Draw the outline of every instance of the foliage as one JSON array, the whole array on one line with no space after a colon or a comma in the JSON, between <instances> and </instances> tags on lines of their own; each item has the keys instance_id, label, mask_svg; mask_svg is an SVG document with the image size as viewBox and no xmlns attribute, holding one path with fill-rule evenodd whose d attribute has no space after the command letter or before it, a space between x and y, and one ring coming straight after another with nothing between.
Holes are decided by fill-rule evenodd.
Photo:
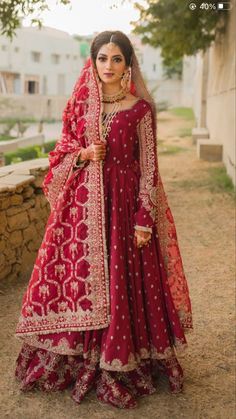
<instances>
[{"instance_id":1,"label":"foliage","mask_svg":"<svg viewBox=\"0 0 236 419\"><path fill-rule=\"evenodd\" d=\"M166 67L171 67L176 66L180 59L185 55L194 55L200 50L205 51L218 36L225 31L228 14L225 10L223 13L213 9L200 9L201 1L195 0L197 7L195 10L190 10L189 3L185 0L159 0L155 1L151 0L146 0L147 7L142 6L136 2L136 7L140 13L140 17L138 21L134 22L134 33L141 35L144 43L148 43L154 47L160 47L162 51L163 63Z\"/></svg>"},{"instance_id":2,"label":"foliage","mask_svg":"<svg viewBox=\"0 0 236 419\"><path fill-rule=\"evenodd\" d=\"M169 66L167 66L163 65L163 70L164 76L168 79L174 77L172 76L177 76L179 80L180 79L181 79L183 67L183 60L181 57L180 59L176 59L175 62L169 63Z\"/></svg>"},{"instance_id":3,"label":"foliage","mask_svg":"<svg viewBox=\"0 0 236 419\"><path fill-rule=\"evenodd\" d=\"M40 28L42 25L42 21L41 16L42 12L49 9L47 2L47 0L0 0L0 33L5 35L12 39L15 34L16 29L21 26L21 19L25 17L31 16L31 23L39 26ZM70 4L70 0L59 0L57 2L65 5Z\"/></svg>"},{"instance_id":4,"label":"foliage","mask_svg":"<svg viewBox=\"0 0 236 419\"><path fill-rule=\"evenodd\" d=\"M0 134L0 141L10 141L16 139L17 137L11 135L5 134Z\"/></svg>"},{"instance_id":5,"label":"foliage","mask_svg":"<svg viewBox=\"0 0 236 419\"><path fill-rule=\"evenodd\" d=\"M170 113L176 116L178 116L182 118L190 120L194 120L194 115L193 110L192 108L184 107L177 107L170 109Z\"/></svg>"},{"instance_id":6,"label":"foliage","mask_svg":"<svg viewBox=\"0 0 236 419\"><path fill-rule=\"evenodd\" d=\"M17 151L13 152L4 153L5 160L5 164L7 165L12 163L34 159L44 157L46 157L48 152L54 149L56 141L55 140L44 144L42 148L38 146L32 146L19 149Z\"/></svg>"},{"instance_id":7,"label":"foliage","mask_svg":"<svg viewBox=\"0 0 236 419\"><path fill-rule=\"evenodd\" d=\"M44 143L44 151L47 153L51 151L55 148L56 140L52 140L52 141Z\"/></svg>"},{"instance_id":8,"label":"foliage","mask_svg":"<svg viewBox=\"0 0 236 419\"><path fill-rule=\"evenodd\" d=\"M39 118L37 119L33 117L27 117L21 116L20 121L23 123L32 123L30 124L41 122L46 123L50 123L61 122L61 118L55 119L57 118ZM19 117L3 117L2 119L0 115L0 124L8 124L12 123L14 127L14 125L19 122Z\"/></svg>"}]
</instances>

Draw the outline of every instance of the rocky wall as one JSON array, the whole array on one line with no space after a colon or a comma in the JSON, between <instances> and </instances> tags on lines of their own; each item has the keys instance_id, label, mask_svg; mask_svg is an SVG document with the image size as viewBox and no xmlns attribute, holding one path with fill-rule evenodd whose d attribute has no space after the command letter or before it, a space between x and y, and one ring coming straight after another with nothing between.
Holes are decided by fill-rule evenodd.
<instances>
[{"instance_id":1,"label":"rocky wall","mask_svg":"<svg viewBox=\"0 0 236 419\"><path fill-rule=\"evenodd\" d=\"M44 234L46 224L50 211L50 207L48 202L42 192L42 182L48 169L48 159L38 159L3 167L0 170L0 280L12 280L19 277L29 277L31 271Z\"/></svg>"}]
</instances>

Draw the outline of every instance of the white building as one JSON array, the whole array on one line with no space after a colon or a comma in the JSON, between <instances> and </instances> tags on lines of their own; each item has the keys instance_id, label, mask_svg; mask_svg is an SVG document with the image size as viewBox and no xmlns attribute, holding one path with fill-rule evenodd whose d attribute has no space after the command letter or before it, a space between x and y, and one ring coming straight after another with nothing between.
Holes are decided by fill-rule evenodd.
<instances>
[{"instance_id":1,"label":"white building","mask_svg":"<svg viewBox=\"0 0 236 419\"><path fill-rule=\"evenodd\" d=\"M12 42L7 38L2 36L0 40L0 94L14 94L18 95L29 94L52 95L69 95L82 66L84 61L83 52L83 45L67 33L62 31L46 27L41 29L30 27L21 27L17 32Z\"/></svg>"},{"instance_id":2,"label":"white building","mask_svg":"<svg viewBox=\"0 0 236 419\"><path fill-rule=\"evenodd\" d=\"M176 75L171 78L167 78L164 71L163 60L161 56L161 48L154 48L147 44L142 44L140 38L136 36L130 35L130 38L135 48L136 52L142 72L150 92L151 92L156 102L156 103L163 102L167 102L171 106L182 106L181 100L182 82Z\"/></svg>"},{"instance_id":3,"label":"white building","mask_svg":"<svg viewBox=\"0 0 236 419\"><path fill-rule=\"evenodd\" d=\"M1 37L0 42L0 107L2 98L8 98L8 103L12 106L5 106L0 109L2 117L32 117L38 119L46 118L51 119L60 119L64 107L86 58L89 54L89 47L94 34L79 41L64 31L46 27L40 29L32 27L23 27L18 29L12 43L7 37ZM167 79L164 74L160 48L156 49L148 45L143 45L139 37L130 35L130 39L134 45L142 71L149 88L157 103L165 101L172 106L181 106L181 81L177 78Z\"/></svg>"}]
</instances>

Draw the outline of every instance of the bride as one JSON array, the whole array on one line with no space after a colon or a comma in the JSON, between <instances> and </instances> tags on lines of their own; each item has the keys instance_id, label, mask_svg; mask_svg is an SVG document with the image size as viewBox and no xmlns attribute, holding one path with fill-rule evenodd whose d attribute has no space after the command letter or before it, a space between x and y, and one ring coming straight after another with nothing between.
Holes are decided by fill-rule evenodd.
<instances>
[{"instance_id":1,"label":"bride","mask_svg":"<svg viewBox=\"0 0 236 419\"><path fill-rule=\"evenodd\" d=\"M92 43L90 57L84 66L63 114L63 132L54 149L49 155L50 169L44 180L43 190L52 207L45 233L22 304L22 308L15 335L24 341L17 359L15 374L23 391L35 388L45 391L63 390L72 384L72 397L77 403L81 402L88 391L94 386L98 400L122 408L136 407L138 397L153 394L156 390L155 378L161 372L168 376L171 393L183 391L183 371L175 354L187 346L184 330L192 328L191 304L177 239L175 224L163 187L157 160L156 114L155 105L144 83L133 46L127 36L119 31L106 31L97 35Z\"/></svg>"}]
</instances>

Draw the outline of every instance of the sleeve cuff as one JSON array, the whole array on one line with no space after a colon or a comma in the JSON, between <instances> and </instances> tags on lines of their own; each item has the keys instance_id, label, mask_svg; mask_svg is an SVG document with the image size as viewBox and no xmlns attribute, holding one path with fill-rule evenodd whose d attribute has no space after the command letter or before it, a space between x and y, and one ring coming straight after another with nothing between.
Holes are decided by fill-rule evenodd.
<instances>
[{"instance_id":1,"label":"sleeve cuff","mask_svg":"<svg viewBox=\"0 0 236 419\"><path fill-rule=\"evenodd\" d=\"M137 230L147 232L153 233L152 232L152 228L150 227L148 227L136 225L134 226L135 230Z\"/></svg>"}]
</instances>

